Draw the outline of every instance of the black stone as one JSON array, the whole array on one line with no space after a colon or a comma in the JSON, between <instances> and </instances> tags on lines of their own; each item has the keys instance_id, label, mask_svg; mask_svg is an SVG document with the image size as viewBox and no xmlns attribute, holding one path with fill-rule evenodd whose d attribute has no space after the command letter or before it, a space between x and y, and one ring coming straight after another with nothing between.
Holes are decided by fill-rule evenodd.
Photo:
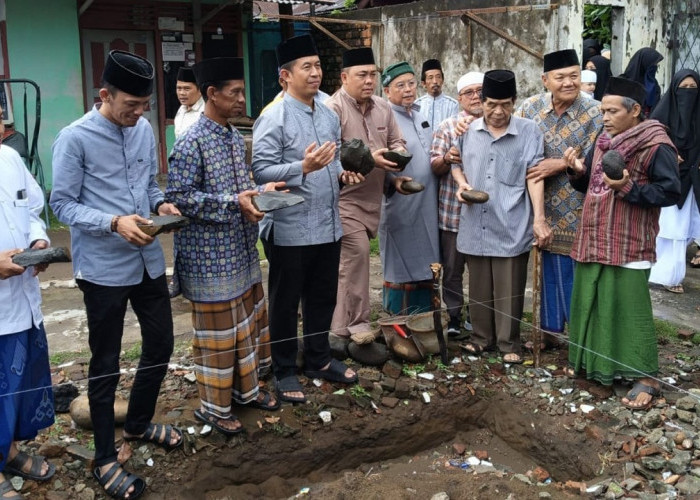
<instances>
[{"instance_id":1,"label":"black stone","mask_svg":"<svg viewBox=\"0 0 700 500\"><path fill-rule=\"evenodd\" d=\"M623 171L626 167L625 161L622 155L617 151L613 150L609 150L602 156L602 167L605 174L612 180L619 180L623 178Z\"/></svg>"},{"instance_id":2,"label":"black stone","mask_svg":"<svg viewBox=\"0 0 700 500\"><path fill-rule=\"evenodd\" d=\"M403 171L407 165L411 160L413 156L412 154L406 151L392 150L383 153L384 158L388 160L397 164L396 168Z\"/></svg>"},{"instance_id":3,"label":"black stone","mask_svg":"<svg viewBox=\"0 0 700 500\"><path fill-rule=\"evenodd\" d=\"M357 344L351 341L348 346L348 351L351 358L356 361L364 365L373 366L382 366L389 358L389 352L386 346L377 342L373 342L366 344Z\"/></svg>"},{"instance_id":4,"label":"black stone","mask_svg":"<svg viewBox=\"0 0 700 500\"><path fill-rule=\"evenodd\" d=\"M70 251L64 247L50 247L52 248L40 249L27 249L20 253L13 256L12 259L13 263L25 267L33 266L39 264L48 264L58 262L70 262L71 258Z\"/></svg>"},{"instance_id":5,"label":"black stone","mask_svg":"<svg viewBox=\"0 0 700 500\"><path fill-rule=\"evenodd\" d=\"M426 188L424 185L415 181L411 180L412 181L403 181L401 185L401 189L409 193L417 193L422 191Z\"/></svg>"},{"instance_id":6,"label":"black stone","mask_svg":"<svg viewBox=\"0 0 700 500\"><path fill-rule=\"evenodd\" d=\"M139 229L150 236L156 236L164 232L179 229L188 225L189 223L189 218L184 216L168 215L164 216L154 216L150 218L153 224L138 224Z\"/></svg>"},{"instance_id":7,"label":"black stone","mask_svg":"<svg viewBox=\"0 0 700 500\"><path fill-rule=\"evenodd\" d=\"M70 383L64 383L54 386L53 392L54 398L54 409L56 413L65 413L69 412L71 402L78 396L79 392L77 387L73 383L69 382Z\"/></svg>"},{"instance_id":8,"label":"black stone","mask_svg":"<svg viewBox=\"0 0 700 500\"><path fill-rule=\"evenodd\" d=\"M353 140L343 142L341 146L340 157L342 168L347 171L359 173L364 176L368 174L374 168L375 163L370 150L360 139L351 139Z\"/></svg>"},{"instance_id":9,"label":"black stone","mask_svg":"<svg viewBox=\"0 0 700 500\"><path fill-rule=\"evenodd\" d=\"M489 200L489 196L486 192L473 189L472 190L464 191L461 194L462 199L466 201L471 203L475 203L479 204L487 202Z\"/></svg>"},{"instance_id":10,"label":"black stone","mask_svg":"<svg viewBox=\"0 0 700 500\"><path fill-rule=\"evenodd\" d=\"M296 205L300 203L304 202L304 198L298 195L286 192L271 191L267 192L264 192L259 195L252 198L252 201L255 207L261 212L268 212Z\"/></svg>"}]
</instances>

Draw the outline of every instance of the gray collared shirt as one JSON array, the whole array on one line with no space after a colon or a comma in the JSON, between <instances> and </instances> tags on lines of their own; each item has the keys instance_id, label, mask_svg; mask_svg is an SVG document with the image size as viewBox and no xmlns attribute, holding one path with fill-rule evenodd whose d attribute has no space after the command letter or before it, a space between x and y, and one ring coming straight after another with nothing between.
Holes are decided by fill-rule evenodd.
<instances>
[{"instance_id":1,"label":"gray collared shirt","mask_svg":"<svg viewBox=\"0 0 700 500\"><path fill-rule=\"evenodd\" d=\"M304 203L268 213L260 224L260 236L267 239L274 225L273 244L283 246L299 246L329 243L340 240L342 232L338 206L339 192L339 182L338 177L342 170L339 159L340 149L340 127L338 115L316 100L313 109L286 93L282 100L271 107L257 119L253 131L253 156L252 167L255 181L259 184L276 181L285 181L290 192L304 197ZM307 147L315 142L318 147L327 141L334 142L337 146L335 159L324 168L304 175L302 171L302 163Z\"/></svg>"},{"instance_id":2,"label":"gray collared shirt","mask_svg":"<svg viewBox=\"0 0 700 500\"><path fill-rule=\"evenodd\" d=\"M533 240L532 225L532 210L526 183L526 171L543 159L543 133L534 121L513 116L505 134L495 139L486 127L483 117L474 121L465 135L462 145L462 165L457 165L452 168L462 168L469 184L475 189L486 191L490 196L489 201L483 204L462 205L457 240L457 248L461 253L478 256L503 257L513 257L528 251Z\"/></svg>"},{"instance_id":3,"label":"gray collared shirt","mask_svg":"<svg viewBox=\"0 0 700 500\"><path fill-rule=\"evenodd\" d=\"M147 219L155 205L165 199L156 182L157 164L153 131L149 122L142 116L133 127L120 127L102 116L95 105L92 110L62 130L53 144L53 185L50 204L58 219L70 226L74 276L103 286L127 286L141 283L145 268L152 279L165 273L165 261L158 238L146 246L136 246L110 230L111 219L116 215L137 214Z\"/></svg>"}]
</instances>

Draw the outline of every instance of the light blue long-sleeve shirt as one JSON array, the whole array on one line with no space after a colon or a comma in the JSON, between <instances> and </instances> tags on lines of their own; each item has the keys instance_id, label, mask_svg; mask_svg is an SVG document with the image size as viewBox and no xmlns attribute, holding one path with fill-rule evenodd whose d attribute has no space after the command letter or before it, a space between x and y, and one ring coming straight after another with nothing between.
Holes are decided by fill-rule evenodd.
<instances>
[{"instance_id":1,"label":"light blue long-sleeve shirt","mask_svg":"<svg viewBox=\"0 0 700 500\"><path fill-rule=\"evenodd\" d=\"M125 286L138 284L143 280L144 267L152 279L165 273L165 262L158 239L146 246L133 245L109 229L114 215L137 214L147 219L157 203L165 199L156 182L157 165L154 134L150 124L145 118L140 118L134 127L120 127L101 115L96 105L92 110L62 130L53 144L53 186L50 202L52 209L60 221L70 226L74 274L76 278L107 286Z\"/></svg>"},{"instance_id":2,"label":"light blue long-sleeve shirt","mask_svg":"<svg viewBox=\"0 0 700 500\"><path fill-rule=\"evenodd\" d=\"M256 183L261 184L275 181L285 181L290 192L304 197L304 203L268 213L260 224L260 233L263 238L269 238L270 231L274 225L273 244L281 246L297 246L321 244L338 241L343 234L338 210L339 188L338 177L342 170L339 159L340 145L340 126L338 116L323 104L315 100L313 109L286 93L282 100L271 107L257 119L253 131L253 158L252 167ZM304 175L302 171L302 161L307 147L315 141L318 147L327 141L334 142L337 147L335 159L324 168Z\"/></svg>"},{"instance_id":3,"label":"light blue long-sleeve shirt","mask_svg":"<svg viewBox=\"0 0 700 500\"><path fill-rule=\"evenodd\" d=\"M431 129L436 130L441 123L446 119L460 112L459 103L453 98L442 93L436 97L426 94L416 100L415 104L419 106L421 113L426 117Z\"/></svg>"}]
</instances>

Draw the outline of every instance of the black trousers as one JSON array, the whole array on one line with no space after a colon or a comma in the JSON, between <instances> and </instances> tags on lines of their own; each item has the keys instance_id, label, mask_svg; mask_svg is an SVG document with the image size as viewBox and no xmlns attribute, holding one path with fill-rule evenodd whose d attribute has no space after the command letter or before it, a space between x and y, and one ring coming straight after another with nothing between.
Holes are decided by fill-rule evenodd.
<instances>
[{"instance_id":1,"label":"black trousers","mask_svg":"<svg viewBox=\"0 0 700 500\"><path fill-rule=\"evenodd\" d=\"M303 246L279 246L272 243L274 236L271 232L268 240L262 239L265 252L269 262L269 276L268 285L271 346L274 373L278 380L296 373L298 308L301 300L303 323L303 334L305 369L316 370L325 366L331 360L328 336L336 301L341 242Z\"/></svg>"},{"instance_id":2,"label":"black trousers","mask_svg":"<svg viewBox=\"0 0 700 500\"><path fill-rule=\"evenodd\" d=\"M143 279L138 285L117 287L99 285L83 280L76 280L82 292L86 309L89 333L89 344L92 354L89 366L88 396L94 432L95 450L95 465L100 466L116 461L117 453L114 443L114 400L120 372L119 359L127 302L130 302L141 326L142 352L130 396L128 410L124 430L130 434L143 434L154 414L161 383L167 371L167 365L173 350L173 328L171 306L165 274L152 280L145 271Z\"/></svg>"}]
</instances>

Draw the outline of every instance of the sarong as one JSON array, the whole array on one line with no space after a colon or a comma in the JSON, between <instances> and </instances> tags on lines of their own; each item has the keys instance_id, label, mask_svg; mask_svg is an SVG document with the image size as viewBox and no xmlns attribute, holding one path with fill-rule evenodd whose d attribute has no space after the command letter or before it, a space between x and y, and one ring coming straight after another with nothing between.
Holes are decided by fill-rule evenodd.
<instances>
[{"instance_id":1,"label":"sarong","mask_svg":"<svg viewBox=\"0 0 700 500\"><path fill-rule=\"evenodd\" d=\"M53 395L48 353L48 345L43 324L37 328L33 327L26 331L0 336L0 423L0 471L4 470L8 453L12 442L35 439L39 430L49 427L54 423Z\"/></svg>"},{"instance_id":2,"label":"sarong","mask_svg":"<svg viewBox=\"0 0 700 500\"><path fill-rule=\"evenodd\" d=\"M647 284L649 270L639 270L593 263L576 263L572 303L572 315L569 330L569 363L576 372L586 370L586 378L595 380L604 385L610 385L617 376L635 379L647 376L655 376L658 371L658 353L651 301Z\"/></svg>"},{"instance_id":3,"label":"sarong","mask_svg":"<svg viewBox=\"0 0 700 500\"><path fill-rule=\"evenodd\" d=\"M383 309L391 314L398 315L413 314L430 311L433 281L424 281L401 283L393 283L385 281L383 285Z\"/></svg>"},{"instance_id":4,"label":"sarong","mask_svg":"<svg viewBox=\"0 0 700 500\"><path fill-rule=\"evenodd\" d=\"M557 254L542 250L541 255L542 268L541 309L541 328L546 331L560 333L564 332L564 324L570 320L571 295L573 286L574 270L574 260L569 256Z\"/></svg>"},{"instance_id":5,"label":"sarong","mask_svg":"<svg viewBox=\"0 0 700 500\"><path fill-rule=\"evenodd\" d=\"M267 312L262 283L257 283L239 297L230 301L211 303L202 303L194 302L192 315L194 332L193 351L198 388L202 406L205 410L222 419L230 416L232 399L239 404L245 404L257 398L259 389L259 371L271 365L271 354Z\"/></svg>"}]
</instances>

